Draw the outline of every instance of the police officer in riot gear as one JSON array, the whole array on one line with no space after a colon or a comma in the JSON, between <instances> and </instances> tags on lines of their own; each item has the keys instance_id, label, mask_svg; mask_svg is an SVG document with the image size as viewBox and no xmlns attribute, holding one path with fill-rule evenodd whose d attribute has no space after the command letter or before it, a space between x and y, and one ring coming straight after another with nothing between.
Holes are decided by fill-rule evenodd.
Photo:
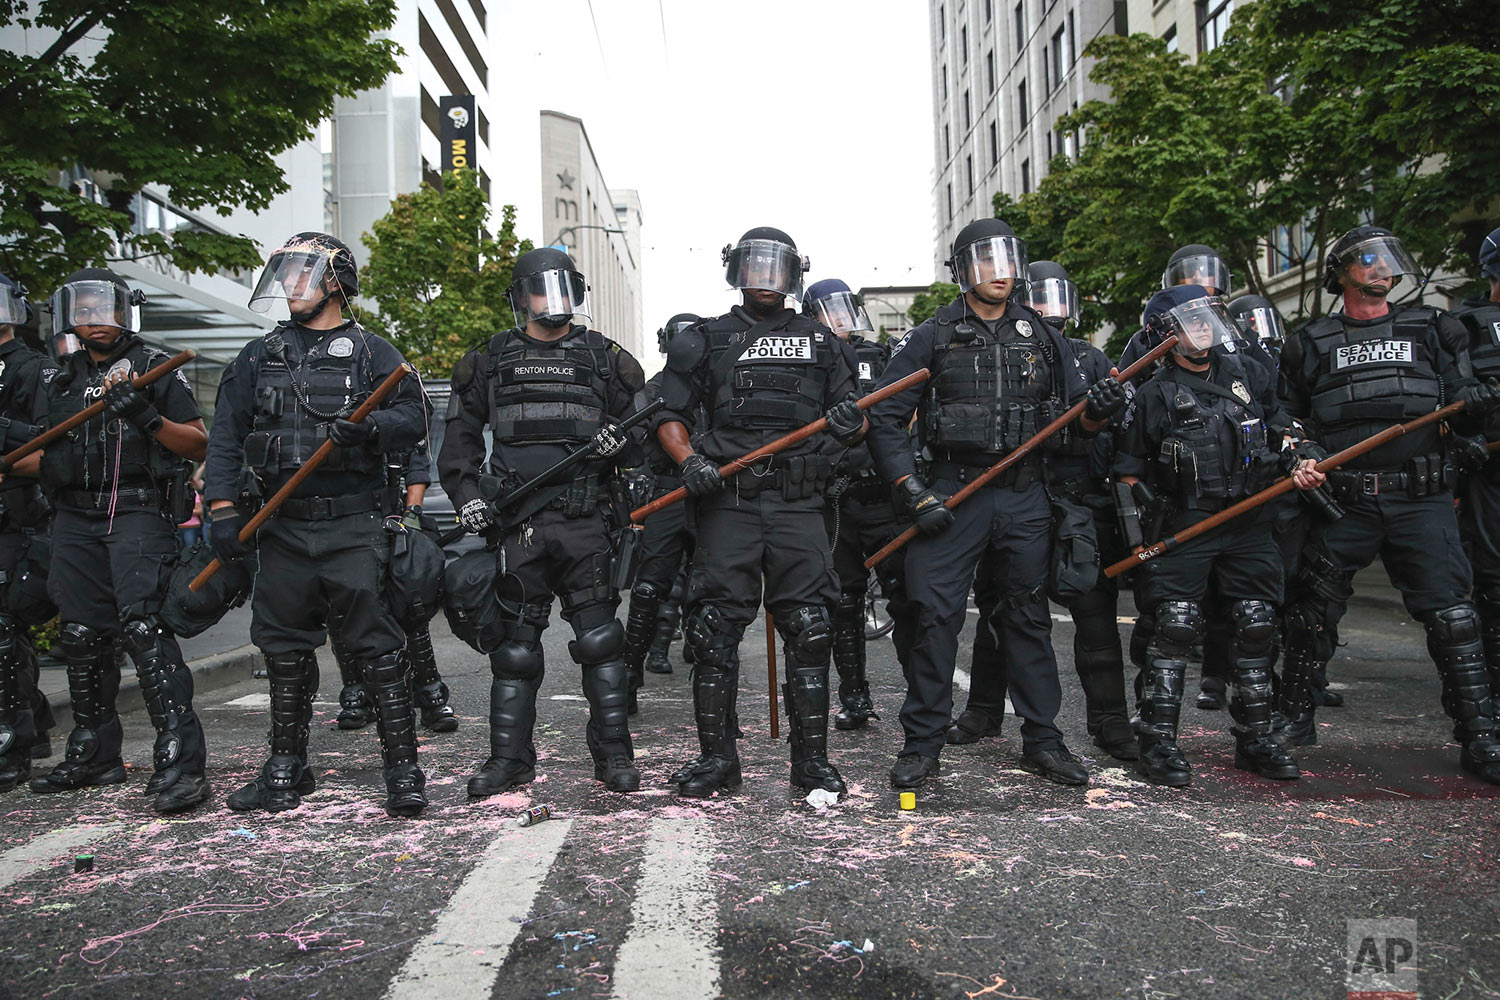
<instances>
[{"instance_id":1,"label":"police officer in riot gear","mask_svg":"<svg viewBox=\"0 0 1500 1000\"><path fill-rule=\"evenodd\" d=\"M61 369L45 373L48 423L56 425L102 397L108 404L104 415L86 422L46 449L41 461L41 478L56 507L49 592L62 618L60 645L66 660L75 726L69 738L66 761L30 782L33 792L55 792L125 781L121 756L122 730L115 704L120 682L113 641L119 637L134 663L156 736L153 774L145 789L159 812L189 809L209 796L202 726L192 707L193 680L173 634L159 616L169 575L178 553L176 526L191 508L190 463L203 458L207 435L186 379L179 371L138 392L129 381L168 358L139 339L138 309L146 300L111 271L89 267L71 274L51 298L54 337L72 332L84 347L63 359Z\"/></svg>"},{"instance_id":2,"label":"police officer in riot gear","mask_svg":"<svg viewBox=\"0 0 1500 1000\"><path fill-rule=\"evenodd\" d=\"M350 314L349 305L359 288L352 250L331 235L309 232L295 235L270 257L251 299L251 308L265 312L283 303L290 317L244 347L222 375L205 472L205 500L211 509L211 542L220 559L235 560L259 546L259 570L254 590L251 638L266 656L271 698L270 754L258 777L227 797L230 809L280 811L295 808L316 786L306 757L312 706L319 680L315 651L333 628L352 656L375 708L383 758L387 813L414 817L426 806L425 777L418 764L412 702L401 651L406 638L382 595L390 545L382 526L385 455L406 452L425 437L429 408L416 377L404 378L382 405L358 424L347 418L405 360L390 343L364 329ZM244 491L270 497L329 439L338 446L247 544L237 535L252 512L239 506ZM254 489L245 490L246 470Z\"/></svg>"},{"instance_id":3,"label":"police officer in riot gear","mask_svg":"<svg viewBox=\"0 0 1500 1000\"><path fill-rule=\"evenodd\" d=\"M1269 300L1260 295L1240 295L1228 303L1228 313L1238 322L1245 341L1257 342L1271 359L1279 359L1285 339L1285 327L1280 314Z\"/></svg>"},{"instance_id":4,"label":"police officer in riot gear","mask_svg":"<svg viewBox=\"0 0 1500 1000\"><path fill-rule=\"evenodd\" d=\"M490 796L534 780L536 699L544 670L541 636L548 623L554 593L575 635L568 652L581 669L590 716L586 734L597 777L610 791L631 792L640 788L628 723L629 670L625 661L625 630L616 616L619 600L610 575L614 526L606 514L618 467L635 467L638 447L616 425L644 404L644 374L637 360L609 338L573 320L586 312L586 281L566 252L542 247L520 256L508 294L518 324L465 356L454 369L446 434L438 461L440 479L467 528L499 536L497 589L508 638L491 654L490 755L467 785L470 796ZM501 480L502 493L534 478L571 451L593 441L596 457L513 507L496 512L480 492L487 424L492 445L488 472Z\"/></svg>"},{"instance_id":5,"label":"police officer in riot gear","mask_svg":"<svg viewBox=\"0 0 1500 1000\"><path fill-rule=\"evenodd\" d=\"M694 655L693 688L701 755L672 776L681 796L706 797L741 784L733 710L738 681L738 647L745 628L753 621L762 597L784 642L787 678L783 686L791 747L791 785L843 794L845 785L827 758L828 667L833 638L829 611L838 594L822 513L824 493L839 445L850 448L864 438L866 419L854 402L855 364L849 347L821 324L786 307L786 297L801 299L806 262L786 232L757 226L723 251L727 284L742 293L742 303L677 335L669 352L656 431L661 446L677 462L696 517L698 541L685 611L685 635ZM830 434L814 436L724 482L717 467L825 415Z\"/></svg>"},{"instance_id":6,"label":"police officer in riot gear","mask_svg":"<svg viewBox=\"0 0 1500 1000\"><path fill-rule=\"evenodd\" d=\"M866 443L848 449L838 460L824 512L840 591L831 611L833 630L833 663L838 673L841 708L834 720L838 730L862 729L876 715L866 676L865 606L870 578L863 561L900 533L906 526L896 513L888 486L876 471ZM803 303L803 312L830 329L854 351L859 396L872 392L890 358L890 346L866 336L875 332L860 298L841 279L831 278L809 285ZM892 638L898 660L905 670L916 625L911 606L905 597L902 560L891 558L875 566L893 623Z\"/></svg>"},{"instance_id":7,"label":"police officer in riot gear","mask_svg":"<svg viewBox=\"0 0 1500 1000\"><path fill-rule=\"evenodd\" d=\"M635 691L644 683L644 672L671 673L672 667L668 655L671 642L679 627L685 588L682 571L685 559L692 557L693 533L688 529L685 505L678 504L662 509L647 520L641 530L639 562L631 592L629 613L626 620L625 658L631 673L631 712L635 713ZM652 500L683 486L675 462L659 447L647 441L646 456L654 476ZM674 315L657 333L659 349L665 354L676 336L702 319L690 312ZM666 374L665 369L646 381L647 400L661 399L661 383Z\"/></svg>"},{"instance_id":8,"label":"police officer in riot gear","mask_svg":"<svg viewBox=\"0 0 1500 1000\"><path fill-rule=\"evenodd\" d=\"M942 501L1029 438L1081 396L1071 345L1013 292L1027 276L1024 244L1001 219L982 219L966 225L957 235L949 265L963 294L910 333L896 349L881 381L885 385L925 367L933 373L925 386L901 393L873 407L870 448L880 473L891 483L923 535L906 548L907 595L916 608L919 640L912 649L906 701L901 714L906 742L890 775L896 787L915 787L937 772L950 716L957 641L976 564L987 550L997 550L991 571L1006 582L992 626L1010 669L1011 699L1022 719L1023 768L1064 784L1085 784L1089 773L1065 746L1054 721L1061 700L1044 587L1050 552L1050 511L1039 454L1031 454L950 512ZM1082 432L1093 435L1126 403L1123 387L1111 376L1090 386ZM932 484L918 478L905 429L915 408Z\"/></svg>"},{"instance_id":9,"label":"police officer in riot gear","mask_svg":"<svg viewBox=\"0 0 1500 1000\"><path fill-rule=\"evenodd\" d=\"M12 591L20 585L19 577L34 538L45 529L48 511L36 484L41 455L33 453L0 478L0 791L9 791L30 777L34 748L41 749L35 654ZM24 288L0 273L0 451L8 452L39 434L38 415L45 409L41 378L43 370L54 367L46 357L24 344L15 329L29 321L30 311Z\"/></svg>"},{"instance_id":10,"label":"police officer in riot gear","mask_svg":"<svg viewBox=\"0 0 1500 1000\"><path fill-rule=\"evenodd\" d=\"M1492 458L1483 444L1500 440L1500 418L1492 413L1484 419L1481 433L1461 443L1471 453L1460 488L1460 526L1474 573L1474 597L1483 628L1483 643L1492 699L1500 699L1500 458ZM1455 312L1467 328L1474 374L1485 381L1500 378L1500 228L1484 237L1477 257L1482 275L1489 282L1489 293L1485 297L1465 300Z\"/></svg>"},{"instance_id":11,"label":"police officer in riot gear","mask_svg":"<svg viewBox=\"0 0 1500 1000\"><path fill-rule=\"evenodd\" d=\"M1133 407L1121 431L1114 468L1121 481L1130 484L1163 533L1174 533L1211 516L1267 486L1277 475L1273 462L1288 423L1277 407L1274 383L1262 367L1236 354L1212 352L1211 347L1233 336L1233 323L1220 299L1191 284L1158 291L1145 310L1147 335L1157 342L1175 333L1179 338L1167 365L1136 391ZM1138 770L1154 783L1180 788L1191 782L1191 769L1176 741L1187 657L1206 627L1201 603L1211 587L1226 604L1235 628L1229 657L1235 693L1230 705L1236 741L1235 766L1274 779L1296 779L1301 773L1283 748L1271 738L1271 667L1276 636L1276 612L1282 598L1282 568L1264 506L1141 566L1137 594L1139 607L1157 623L1147 650L1148 668L1140 710ZM1296 472L1298 487L1309 488L1322 482L1322 473L1304 469Z\"/></svg>"},{"instance_id":12,"label":"police officer in riot gear","mask_svg":"<svg viewBox=\"0 0 1500 1000\"><path fill-rule=\"evenodd\" d=\"M1469 596L1472 573L1461 545L1453 505L1452 473L1438 426L1430 426L1394 439L1327 475L1344 517L1313 528L1309 555L1286 612L1286 648L1281 691L1282 709L1291 722L1280 736L1286 746L1315 744L1313 681L1315 669L1333 655L1329 631L1345 612L1352 576L1380 553L1409 613L1422 622L1443 686L1443 707L1453 719L1462 769L1492 783L1500 783L1500 746L1486 672L1480 622ZM1387 297L1403 276L1420 273L1398 239L1387 229L1362 225L1342 235L1326 253L1325 289L1343 297L1342 309L1298 328L1286 341L1281 359L1283 400L1290 415L1300 420L1317 446L1301 449L1299 456L1309 462L1349 446L1389 426L1431 412L1449 400L1467 404L1456 430L1473 430L1500 406L1500 387L1474 378L1469 353L1470 333L1457 318L1427 306L1395 307Z\"/></svg>"},{"instance_id":13,"label":"police officer in riot gear","mask_svg":"<svg viewBox=\"0 0 1500 1000\"><path fill-rule=\"evenodd\" d=\"M1117 759L1133 760L1137 758L1136 737L1128 719L1123 677L1123 657L1118 628L1118 584L1100 572L1086 594L1057 595L1074 619L1074 664L1085 695L1087 729L1095 744ZM1112 435L1088 436L1065 430L1062 445L1045 458L1048 484L1059 513L1077 511L1092 524L1093 550L1098 563L1106 565L1124 556L1108 483ZM968 700L946 736L948 744L967 744L1000 733L1008 684L1008 665L1000 654L995 629L982 625L976 629ZM1052 261L1031 262L1026 290L1030 307L1061 335L1078 316L1078 290L1063 267ZM1084 339L1068 338L1077 362L1075 373L1082 390L1110 374L1112 366L1106 355ZM981 623L991 621L1002 598L1002 583L990 564L994 553L985 553L976 576L975 597Z\"/></svg>"}]
</instances>

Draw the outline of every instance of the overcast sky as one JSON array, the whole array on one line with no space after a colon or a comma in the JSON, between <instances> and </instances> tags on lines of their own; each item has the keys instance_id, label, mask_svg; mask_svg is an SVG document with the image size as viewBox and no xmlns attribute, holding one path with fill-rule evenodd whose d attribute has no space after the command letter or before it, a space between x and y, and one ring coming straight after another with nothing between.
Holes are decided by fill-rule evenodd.
<instances>
[{"instance_id":1,"label":"overcast sky","mask_svg":"<svg viewBox=\"0 0 1500 1000\"><path fill-rule=\"evenodd\" d=\"M674 312L720 313L736 299L725 287L718 250L754 225L772 225L787 231L813 263L808 280L841 276L852 286L926 284L933 280L932 134L927 5L921 0L754 0L592 0L579 0L502 0L490 26L495 49L489 80L497 111L490 138L498 159L496 200L516 203L521 234L542 245L556 234L541 232L538 111L545 108L581 117L610 188L636 188L643 204L643 320L648 336Z\"/></svg>"}]
</instances>

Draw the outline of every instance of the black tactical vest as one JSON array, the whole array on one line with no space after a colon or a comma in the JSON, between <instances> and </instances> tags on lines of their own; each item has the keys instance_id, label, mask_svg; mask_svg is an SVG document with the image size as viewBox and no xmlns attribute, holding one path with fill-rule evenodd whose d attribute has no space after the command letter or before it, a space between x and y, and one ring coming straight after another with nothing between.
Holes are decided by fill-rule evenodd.
<instances>
[{"instance_id":1,"label":"black tactical vest","mask_svg":"<svg viewBox=\"0 0 1500 1000\"><path fill-rule=\"evenodd\" d=\"M591 439L605 423L608 410L607 386L610 375L609 342L597 331L577 329L550 345L537 344L514 329L494 336L488 348L489 423L494 445L546 443L576 445Z\"/></svg>"},{"instance_id":2,"label":"black tactical vest","mask_svg":"<svg viewBox=\"0 0 1500 1000\"><path fill-rule=\"evenodd\" d=\"M1164 383L1171 427L1161 444L1150 474L1152 485L1179 509L1221 508L1226 500L1239 500L1262 487L1272 468L1266 426L1254 397L1242 358L1228 355L1217 358L1218 376L1214 384L1226 387L1230 397L1190 384L1191 377L1172 364L1156 380Z\"/></svg>"},{"instance_id":3,"label":"black tactical vest","mask_svg":"<svg viewBox=\"0 0 1500 1000\"><path fill-rule=\"evenodd\" d=\"M184 462L132 423L100 415L74 428L42 453L42 481L47 490L78 489L104 494L117 489L161 489ZM169 359L168 354L145 347L136 337L126 334L127 344L106 363L94 367L86 350L80 350L64 358L48 389L48 426L55 426L102 398L104 377L123 364L137 376Z\"/></svg>"},{"instance_id":4,"label":"black tactical vest","mask_svg":"<svg viewBox=\"0 0 1500 1000\"><path fill-rule=\"evenodd\" d=\"M853 334L847 339L854 352L857 360L855 374L857 385L857 394L862 397L873 391L890 358L890 350L888 345L866 339L858 334Z\"/></svg>"},{"instance_id":5,"label":"black tactical vest","mask_svg":"<svg viewBox=\"0 0 1500 1000\"><path fill-rule=\"evenodd\" d=\"M39 373L45 359L41 354L18 342L12 350L0 357L0 447L7 451L22 445L40 433L40 428L33 424L34 415L30 406L35 392L41 392ZM8 479L0 488L11 484Z\"/></svg>"},{"instance_id":6,"label":"black tactical vest","mask_svg":"<svg viewBox=\"0 0 1500 1000\"><path fill-rule=\"evenodd\" d=\"M958 323L941 313L935 318L931 375L926 388L925 444L952 452L1001 455L1019 446L1062 412L1064 373L1045 321L1033 314L1014 320L998 339L977 323L966 324L973 333L967 340L958 335Z\"/></svg>"},{"instance_id":7,"label":"black tactical vest","mask_svg":"<svg viewBox=\"0 0 1500 1000\"><path fill-rule=\"evenodd\" d=\"M702 328L708 344L708 362L711 374L710 426L715 429L735 425L752 429L793 429L814 422L824 414L832 336L810 319L793 314L784 324L758 332L751 339L740 321L731 314L706 322Z\"/></svg>"},{"instance_id":8,"label":"black tactical vest","mask_svg":"<svg viewBox=\"0 0 1500 1000\"><path fill-rule=\"evenodd\" d=\"M263 349L257 371L253 423L244 445L247 464L269 482L302 466L327 439L332 420L348 416L376 388L362 339L364 331L355 324L331 331L321 342L303 351L304 334L284 324L263 337ZM318 472L354 472L378 479L383 475L382 458L367 448L335 448Z\"/></svg>"},{"instance_id":9,"label":"black tactical vest","mask_svg":"<svg viewBox=\"0 0 1500 1000\"><path fill-rule=\"evenodd\" d=\"M1475 375L1483 380L1500 379L1500 304L1485 300L1480 302L1466 301L1455 313L1464 323L1470 333L1470 355ZM1500 440L1500 413L1491 413L1485 417L1484 426L1486 437L1491 441Z\"/></svg>"},{"instance_id":10,"label":"black tactical vest","mask_svg":"<svg viewBox=\"0 0 1500 1000\"><path fill-rule=\"evenodd\" d=\"M1352 327L1331 316L1319 319L1304 329L1311 349L1317 356L1317 371L1311 394L1311 416L1323 433L1323 445L1335 452L1366 437L1369 424L1385 425L1407 421L1437 409L1442 403L1443 391L1439 375L1439 361L1434 355L1436 311L1425 307L1405 308L1376 325Z\"/></svg>"}]
</instances>

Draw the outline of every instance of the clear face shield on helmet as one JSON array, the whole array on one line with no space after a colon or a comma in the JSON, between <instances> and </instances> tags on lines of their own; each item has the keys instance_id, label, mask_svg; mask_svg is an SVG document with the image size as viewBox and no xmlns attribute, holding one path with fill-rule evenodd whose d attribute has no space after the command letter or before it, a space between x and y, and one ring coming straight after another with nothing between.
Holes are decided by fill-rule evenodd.
<instances>
[{"instance_id":1,"label":"clear face shield on helmet","mask_svg":"<svg viewBox=\"0 0 1500 1000\"><path fill-rule=\"evenodd\" d=\"M1415 262L1396 237L1377 234L1339 253L1339 273L1351 279L1356 285L1367 286L1383 278L1394 278L1390 287L1395 287L1403 275L1416 275L1420 273Z\"/></svg>"},{"instance_id":2,"label":"clear face shield on helmet","mask_svg":"<svg viewBox=\"0 0 1500 1000\"><path fill-rule=\"evenodd\" d=\"M53 360L60 360L68 355L76 352L84 347L83 341L75 333L68 332L56 333L48 339L48 349Z\"/></svg>"},{"instance_id":3,"label":"clear face shield on helmet","mask_svg":"<svg viewBox=\"0 0 1500 1000\"><path fill-rule=\"evenodd\" d=\"M1274 308L1260 307L1244 313L1242 318L1247 328L1247 334L1255 338L1271 353L1279 352L1284 342L1285 336L1284 327L1280 316Z\"/></svg>"},{"instance_id":4,"label":"clear face shield on helmet","mask_svg":"<svg viewBox=\"0 0 1500 1000\"><path fill-rule=\"evenodd\" d=\"M1028 282L1028 299L1030 307L1045 318L1076 322L1078 315L1078 295L1076 285L1070 280L1055 278L1040 279Z\"/></svg>"},{"instance_id":5,"label":"clear face shield on helmet","mask_svg":"<svg viewBox=\"0 0 1500 1000\"><path fill-rule=\"evenodd\" d=\"M24 291L18 286L4 283L0 283L0 326L6 325L15 326L24 324L27 317L27 309Z\"/></svg>"},{"instance_id":6,"label":"clear face shield on helmet","mask_svg":"<svg viewBox=\"0 0 1500 1000\"><path fill-rule=\"evenodd\" d=\"M837 335L844 337L854 333L864 333L873 332L873 327L859 295L853 292L837 291L823 297L812 303L813 317L828 327Z\"/></svg>"},{"instance_id":7,"label":"clear face shield on helmet","mask_svg":"<svg viewBox=\"0 0 1500 1000\"><path fill-rule=\"evenodd\" d=\"M751 239L723 249L722 256L726 266L725 279L730 287L739 290L765 290L792 297L800 301L803 291L803 276L808 267L807 259L798 254L794 248L773 240Z\"/></svg>"},{"instance_id":8,"label":"clear face shield on helmet","mask_svg":"<svg viewBox=\"0 0 1500 1000\"><path fill-rule=\"evenodd\" d=\"M1229 289L1230 276L1227 267L1217 255L1206 254L1190 256L1169 263L1163 274L1161 287L1165 289L1181 285L1192 284L1209 289L1215 294L1221 294Z\"/></svg>"},{"instance_id":9,"label":"clear face shield on helmet","mask_svg":"<svg viewBox=\"0 0 1500 1000\"><path fill-rule=\"evenodd\" d=\"M1195 299L1172 308L1166 316L1169 332L1178 336L1178 341L1173 348L1174 353L1190 356L1202 354L1215 346L1234 341L1237 326L1229 315L1224 301L1216 295Z\"/></svg>"},{"instance_id":10,"label":"clear face shield on helmet","mask_svg":"<svg viewBox=\"0 0 1500 1000\"><path fill-rule=\"evenodd\" d=\"M278 306L285 310L285 315L303 314L317 307L330 292L325 279L331 272L327 250L300 250L283 248L274 252L269 259L251 296L248 306L255 312L268 313Z\"/></svg>"},{"instance_id":11,"label":"clear face shield on helmet","mask_svg":"<svg viewBox=\"0 0 1500 1000\"><path fill-rule=\"evenodd\" d=\"M954 255L953 266L961 291L967 293L977 287L993 281L1005 279L1024 280L1029 276L1025 244L1019 238L1012 236L995 236L982 239L963 247Z\"/></svg>"},{"instance_id":12,"label":"clear face shield on helmet","mask_svg":"<svg viewBox=\"0 0 1500 1000\"><path fill-rule=\"evenodd\" d=\"M53 336L71 332L78 327L113 327L134 332L140 330L138 305L144 301L142 297L111 281L92 280L72 282L61 286L51 298Z\"/></svg>"},{"instance_id":13,"label":"clear face shield on helmet","mask_svg":"<svg viewBox=\"0 0 1500 1000\"><path fill-rule=\"evenodd\" d=\"M561 326L577 315L588 316L587 285L583 275L573 270L553 269L535 273L516 280L508 292L517 327L524 328L528 322L537 321L549 326Z\"/></svg>"}]
</instances>

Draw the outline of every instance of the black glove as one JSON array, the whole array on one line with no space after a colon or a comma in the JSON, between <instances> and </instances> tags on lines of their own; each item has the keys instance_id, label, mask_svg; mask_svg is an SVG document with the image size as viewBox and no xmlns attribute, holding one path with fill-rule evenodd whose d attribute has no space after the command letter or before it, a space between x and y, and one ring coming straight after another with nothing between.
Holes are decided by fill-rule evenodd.
<instances>
[{"instance_id":1,"label":"black glove","mask_svg":"<svg viewBox=\"0 0 1500 1000\"><path fill-rule=\"evenodd\" d=\"M1310 459L1315 462L1320 462L1329 457L1328 452L1315 442L1305 438L1293 438L1291 442L1280 454L1280 461L1283 473L1290 476L1302 462Z\"/></svg>"},{"instance_id":2,"label":"black glove","mask_svg":"<svg viewBox=\"0 0 1500 1000\"><path fill-rule=\"evenodd\" d=\"M220 560L226 562L234 561L242 558L250 553L252 547L239 539L238 534L244 523L244 518L236 508L229 506L210 510L210 545Z\"/></svg>"},{"instance_id":3,"label":"black glove","mask_svg":"<svg viewBox=\"0 0 1500 1000\"><path fill-rule=\"evenodd\" d=\"M1127 395L1124 387L1115 376L1107 376L1097 381L1088 390L1084 417L1092 421L1105 421L1123 409L1127 403Z\"/></svg>"},{"instance_id":4,"label":"black glove","mask_svg":"<svg viewBox=\"0 0 1500 1000\"><path fill-rule=\"evenodd\" d=\"M1156 510L1159 500L1153 489L1145 482L1139 480L1131 484L1131 491L1141 515L1145 517Z\"/></svg>"},{"instance_id":5,"label":"black glove","mask_svg":"<svg viewBox=\"0 0 1500 1000\"><path fill-rule=\"evenodd\" d=\"M602 457L612 457L623 451L629 442L629 438L615 424L604 424L594 436L592 441L596 454Z\"/></svg>"},{"instance_id":6,"label":"black glove","mask_svg":"<svg viewBox=\"0 0 1500 1000\"><path fill-rule=\"evenodd\" d=\"M829 432L841 443L851 447L858 442L860 433L864 430L864 413L852 397L834 405L825 414Z\"/></svg>"},{"instance_id":7,"label":"black glove","mask_svg":"<svg viewBox=\"0 0 1500 1000\"><path fill-rule=\"evenodd\" d=\"M1475 416L1483 416L1500 408L1500 387L1491 382L1481 382L1474 385L1466 386L1458 390L1455 401L1464 403L1466 412Z\"/></svg>"},{"instance_id":8,"label":"black glove","mask_svg":"<svg viewBox=\"0 0 1500 1000\"><path fill-rule=\"evenodd\" d=\"M145 395L133 387L128 380L117 383L106 391L103 397L106 404L106 411L110 417L128 422L145 432L153 435L161 426L163 422L162 416Z\"/></svg>"},{"instance_id":9,"label":"black glove","mask_svg":"<svg viewBox=\"0 0 1500 1000\"><path fill-rule=\"evenodd\" d=\"M1472 435L1468 436L1455 434L1451 439L1449 453L1457 466L1463 472L1472 474L1479 472L1487 463L1490 457L1485 438L1481 435Z\"/></svg>"},{"instance_id":10,"label":"black glove","mask_svg":"<svg viewBox=\"0 0 1500 1000\"><path fill-rule=\"evenodd\" d=\"M724 482L715 465L705 457L693 452L680 464L680 473L684 486L690 495L697 497L705 496L714 493L723 487Z\"/></svg>"},{"instance_id":11,"label":"black glove","mask_svg":"<svg viewBox=\"0 0 1500 1000\"><path fill-rule=\"evenodd\" d=\"M903 504L922 534L930 536L939 534L948 528L955 520L953 512L944 506L944 500L916 476L912 475L901 481L895 488Z\"/></svg>"},{"instance_id":12,"label":"black glove","mask_svg":"<svg viewBox=\"0 0 1500 1000\"><path fill-rule=\"evenodd\" d=\"M472 533L481 534L495 523L494 515L489 501L476 498L465 503L460 509L457 516L460 523Z\"/></svg>"},{"instance_id":13,"label":"black glove","mask_svg":"<svg viewBox=\"0 0 1500 1000\"><path fill-rule=\"evenodd\" d=\"M372 416L358 423L344 418L335 419L329 429L329 437L337 447L350 448L366 444L372 440L376 433L376 427Z\"/></svg>"}]
</instances>

